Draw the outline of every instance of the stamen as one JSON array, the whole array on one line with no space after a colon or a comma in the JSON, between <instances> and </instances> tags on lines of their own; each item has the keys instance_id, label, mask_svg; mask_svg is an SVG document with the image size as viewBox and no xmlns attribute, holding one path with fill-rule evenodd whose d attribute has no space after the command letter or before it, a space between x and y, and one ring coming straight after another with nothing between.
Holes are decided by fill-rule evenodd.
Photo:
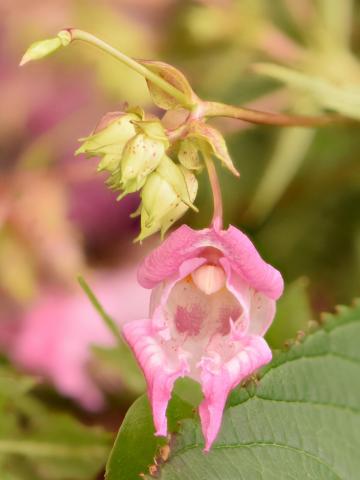
<instances>
[{"instance_id":1,"label":"stamen","mask_svg":"<svg viewBox=\"0 0 360 480\"><path fill-rule=\"evenodd\" d=\"M222 268L218 266L208 265L203 265L196 270L191 274L194 282L197 287L203 292L208 295L215 293L220 290L225 286L226 282L226 277L224 272Z\"/></svg>"}]
</instances>

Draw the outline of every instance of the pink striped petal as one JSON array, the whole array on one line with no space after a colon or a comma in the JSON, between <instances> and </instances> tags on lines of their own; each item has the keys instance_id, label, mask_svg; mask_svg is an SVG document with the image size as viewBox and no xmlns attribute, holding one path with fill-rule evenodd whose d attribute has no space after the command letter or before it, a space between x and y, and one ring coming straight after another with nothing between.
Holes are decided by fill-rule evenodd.
<instances>
[{"instance_id":1,"label":"pink striped petal","mask_svg":"<svg viewBox=\"0 0 360 480\"><path fill-rule=\"evenodd\" d=\"M203 358L200 365L202 370L201 377L201 384L204 395L204 399L199 407L199 411L203 434L205 438L205 451L209 451L217 435L221 425L222 416L228 394L234 388L244 379L256 371L260 367L268 363L272 359L271 351L263 338L259 336L250 336L243 339L241 348L231 359L224 361L220 358L218 354Z\"/></svg>"},{"instance_id":2,"label":"pink striped petal","mask_svg":"<svg viewBox=\"0 0 360 480\"><path fill-rule=\"evenodd\" d=\"M132 349L139 364L143 371L147 383L149 399L152 407L154 422L157 436L167 436L167 426L166 411L168 403L170 399L173 386L177 378L185 376L189 371L186 359L177 345L170 341L166 342L161 340L154 331L151 320L146 319L144 320L133 321L124 325L123 332L125 338Z\"/></svg>"}]
</instances>

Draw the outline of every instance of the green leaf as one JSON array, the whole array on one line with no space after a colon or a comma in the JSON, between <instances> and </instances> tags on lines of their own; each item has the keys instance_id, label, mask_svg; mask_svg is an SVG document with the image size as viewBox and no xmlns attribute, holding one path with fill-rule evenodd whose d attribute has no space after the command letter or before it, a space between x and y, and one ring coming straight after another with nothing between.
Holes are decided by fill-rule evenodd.
<instances>
[{"instance_id":1,"label":"green leaf","mask_svg":"<svg viewBox=\"0 0 360 480\"><path fill-rule=\"evenodd\" d=\"M26 393L30 390L35 386L37 382L33 377L21 375L15 372L9 367L5 366L0 366L0 402L15 398Z\"/></svg>"},{"instance_id":2,"label":"green leaf","mask_svg":"<svg viewBox=\"0 0 360 480\"><path fill-rule=\"evenodd\" d=\"M99 301L94 293L83 277L80 274L78 277L78 281L80 285L89 299L92 304L102 319L109 330L120 345L122 345L123 341L118 327L116 323L106 312Z\"/></svg>"},{"instance_id":3,"label":"green leaf","mask_svg":"<svg viewBox=\"0 0 360 480\"><path fill-rule=\"evenodd\" d=\"M196 102L197 98L185 76L176 68L164 62L145 60L138 60L138 62L145 66L150 70L172 85L184 94L189 104L192 104ZM161 108L166 110L170 109L174 109L182 106L177 99L157 86L151 81L147 80L148 87L152 98L155 104Z\"/></svg>"},{"instance_id":4,"label":"green leaf","mask_svg":"<svg viewBox=\"0 0 360 480\"><path fill-rule=\"evenodd\" d=\"M110 349L95 345L91 348L101 365L100 373L103 377L104 372L109 372L109 374L117 380L118 384L125 388L125 390L132 394L134 398L141 394L145 391L145 383L143 375L130 349L126 343L123 341L114 348Z\"/></svg>"},{"instance_id":5,"label":"green leaf","mask_svg":"<svg viewBox=\"0 0 360 480\"><path fill-rule=\"evenodd\" d=\"M360 89L358 85L351 85L345 84L339 86L324 78L307 74L274 64L260 63L254 66L255 72L266 75L283 82L294 88L307 93L311 95L314 100L323 107L333 110L351 118L360 119Z\"/></svg>"},{"instance_id":6,"label":"green leaf","mask_svg":"<svg viewBox=\"0 0 360 480\"><path fill-rule=\"evenodd\" d=\"M22 395L16 398L12 398L8 403L0 403L0 414L2 418L0 424L0 478L3 478L3 468L10 477L26 480L88 480L96 475L102 468L109 451L110 443L110 436L100 428L92 428L82 425L77 419L61 412L50 411L40 402L31 395Z\"/></svg>"},{"instance_id":7,"label":"green leaf","mask_svg":"<svg viewBox=\"0 0 360 480\"><path fill-rule=\"evenodd\" d=\"M139 480L141 474L147 474L150 468L156 469L155 460L158 464L162 456L161 448L167 443L163 437L156 437L148 397L144 395L135 401L128 411L121 426L106 467L106 480ZM200 401L199 393L194 381L186 379L177 381L167 412L169 431L176 432L180 420L194 416L194 408Z\"/></svg>"},{"instance_id":8,"label":"green leaf","mask_svg":"<svg viewBox=\"0 0 360 480\"><path fill-rule=\"evenodd\" d=\"M311 479L316 480L355 480L359 478L360 464L359 450L360 446L360 302L353 308L340 307L338 315L327 317L323 327L296 344L288 351L280 354L262 371L259 384L235 389L230 397L219 436L209 454L204 454L202 450L204 444L198 420L186 420L181 423L180 433L172 436L170 457L161 465L158 477L164 480L236 479L277 480Z\"/></svg>"},{"instance_id":9,"label":"green leaf","mask_svg":"<svg viewBox=\"0 0 360 480\"><path fill-rule=\"evenodd\" d=\"M299 333L308 330L309 321L312 317L312 312L310 304L310 300L307 292L308 282L307 278L301 277L287 286L283 295L278 301L276 315L275 319L266 336L266 339L272 348L282 348L286 340L296 337Z\"/></svg>"}]
</instances>

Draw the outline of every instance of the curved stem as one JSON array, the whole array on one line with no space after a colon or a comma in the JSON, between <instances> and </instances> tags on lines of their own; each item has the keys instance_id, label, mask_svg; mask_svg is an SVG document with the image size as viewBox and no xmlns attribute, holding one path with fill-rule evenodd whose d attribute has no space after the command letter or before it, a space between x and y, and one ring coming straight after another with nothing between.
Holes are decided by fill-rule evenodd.
<instances>
[{"instance_id":1,"label":"curved stem","mask_svg":"<svg viewBox=\"0 0 360 480\"><path fill-rule=\"evenodd\" d=\"M351 120L339 115L306 116L296 115L289 115L278 113L271 113L233 106L216 102L204 102L204 117L228 117L245 121L257 124L283 126L315 127L341 123L348 122Z\"/></svg>"},{"instance_id":2,"label":"curved stem","mask_svg":"<svg viewBox=\"0 0 360 480\"><path fill-rule=\"evenodd\" d=\"M129 57L118 50L90 33L74 28L70 28L66 30L71 36L71 41L78 40L83 41L96 47L109 54L135 71L173 97L177 99L182 106L188 109L193 108L193 105L189 103L184 93L177 89L171 84L153 72L137 61L130 57Z\"/></svg>"},{"instance_id":3,"label":"curved stem","mask_svg":"<svg viewBox=\"0 0 360 480\"><path fill-rule=\"evenodd\" d=\"M223 223L223 209L221 191L219 181L214 163L210 155L204 152L203 155L208 174L211 187L213 195L213 212L212 225L214 228L219 230L222 229Z\"/></svg>"}]
</instances>

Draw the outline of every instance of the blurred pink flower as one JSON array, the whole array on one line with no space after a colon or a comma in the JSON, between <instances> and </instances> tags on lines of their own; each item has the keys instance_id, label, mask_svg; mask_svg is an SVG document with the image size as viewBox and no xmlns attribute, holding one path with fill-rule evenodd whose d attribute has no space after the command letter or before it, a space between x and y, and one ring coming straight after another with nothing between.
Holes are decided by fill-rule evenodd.
<instances>
[{"instance_id":1,"label":"blurred pink flower","mask_svg":"<svg viewBox=\"0 0 360 480\"><path fill-rule=\"evenodd\" d=\"M89 410L99 410L104 404L103 394L92 378L87 368L91 355L91 345L106 347L115 347L115 340L83 291L79 288L77 294L58 291L46 293L29 311L21 321L19 330L12 342L10 355L17 364L26 370L50 380L61 394L72 398ZM119 325L126 320L138 318L145 315L148 308L149 292L138 285L136 278L136 271L129 267L116 274L103 274L90 284L107 312Z\"/></svg>"},{"instance_id":2,"label":"blurred pink flower","mask_svg":"<svg viewBox=\"0 0 360 480\"><path fill-rule=\"evenodd\" d=\"M206 229L196 232L184 224L147 257L140 268L138 275L140 285L152 289L150 317L125 324L123 328L125 338L133 350L147 380L149 396L152 406L157 435L167 435L166 409L175 380L180 377L187 375L201 383L204 399L199 408L200 417L205 440L205 451L209 450L220 428L223 409L229 392L245 378L271 360L271 352L263 337L274 317L276 300L282 293L283 281L280 273L262 260L252 243L242 232L232 226L227 230Z\"/></svg>"}]
</instances>

